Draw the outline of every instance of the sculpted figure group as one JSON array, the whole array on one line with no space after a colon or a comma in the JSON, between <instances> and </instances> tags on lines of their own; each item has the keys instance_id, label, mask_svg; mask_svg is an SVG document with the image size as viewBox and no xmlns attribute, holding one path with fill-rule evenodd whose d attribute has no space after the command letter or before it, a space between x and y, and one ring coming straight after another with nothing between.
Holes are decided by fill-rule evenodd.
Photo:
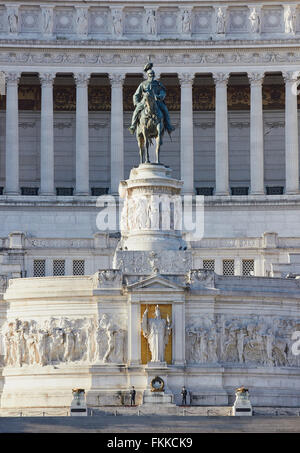
<instances>
[{"instance_id":1,"label":"sculpted figure group","mask_svg":"<svg viewBox=\"0 0 300 453\"><path fill-rule=\"evenodd\" d=\"M195 363L236 362L242 364L253 364L270 367L277 366L300 366L300 362L299 357L292 354L291 348L293 331L300 329L300 319L298 322L290 319L277 319L271 321L267 319L236 319L221 318L221 317L207 325L190 325L186 330L186 346L187 362Z\"/></svg>"},{"instance_id":2,"label":"sculpted figure group","mask_svg":"<svg viewBox=\"0 0 300 453\"><path fill-rule=\"evenodd\" d=\"M166 230L174 229L175 230L182 230L182 201L180 196L175 195L171 196L154 194L150 196L143 196L128 198L125 199L122 211L120 227L123 232L146 229L157 230L161 229Z\"/></svg>"},{"instance_id":3,"label":"sculpted figure group","mask_svg":"<svg viewBox=\"0 0 300 453\"><path fill-rule=\"evenodd\" d=\"M104 314L99 320L92 318L74 319L62 318L58 319L54 318L41 322L16 319L5 324L2 329L2 334L4 350L4 365L11 366L38 365L43 366L61 363L78 362L87 362L92 363L98 361L105 363L110 362L123 363L125 359L125 343L126 331L114 323L108 315Z\"/></svg>"}]
</instances>

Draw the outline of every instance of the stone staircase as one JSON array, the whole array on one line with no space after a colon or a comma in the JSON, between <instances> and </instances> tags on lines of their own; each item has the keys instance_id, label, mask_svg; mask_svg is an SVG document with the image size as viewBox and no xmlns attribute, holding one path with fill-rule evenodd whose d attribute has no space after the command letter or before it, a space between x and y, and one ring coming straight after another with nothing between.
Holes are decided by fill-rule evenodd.
<instances>
[{"instance_id":1,"label":"stone staircase","mask_svg":"<svg viewBox=\"0 0 300 453\"><path fill-rule=\"evenodd\" d=\"M231 406L184 406L164 407L160 406L155 408L141 405L139 406L105 406L88 409L88 415L93 417L118 416L147 416L151 415L168 416L195 416L208 417L212 416L217 417L227 417L231 415ZM47 408L31 408L9 409L0 409L0 417L70 417L70 407L52 408ZM277 416L281 417L292 416L300 416L300 408L295 407L289 408L277 407L253 407L253 416L265 416L272 417Z\"/></svg>"}]
</instances>

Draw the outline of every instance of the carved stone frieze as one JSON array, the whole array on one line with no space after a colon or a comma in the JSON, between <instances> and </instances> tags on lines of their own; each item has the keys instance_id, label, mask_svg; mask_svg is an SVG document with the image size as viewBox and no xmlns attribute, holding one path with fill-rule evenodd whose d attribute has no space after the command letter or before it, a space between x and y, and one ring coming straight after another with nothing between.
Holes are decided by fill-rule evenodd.
<instances>
[{"instance_id":1,"label":"carved stone frieze","mask_svg":"<svg viewBox=\"0 0 300 453\"><path fill-rule=\"evenodd\" d=\"M295 319L265 316L245 316L241 317L229 315L215 315L217 316L203 318L202 322L187 322L186 333L186 349L187 361L191 363L236 363L240 365L252 365L269 367L284 366L300 366L300 361L299 356L293 355L291 347L293 342L292 337L292 332L300 330L300 319Z\"/></svg>"},{"instance_id":2,"label":"carved stone frieze","mask_svg":"<svg viewBox=\"0 0 300 453\"><path fill-rule=\"evenodd\" d=\"M123 273L130 274L136 273L137 275L158 273L163 274L186 274L192 266L192 256L190 251L182 251L164 250L154 256L153 252L141 251L125 251L117 250L114 259L114 268L120 269Z\"/></svg>"},{"instance_id":3,"label":"carved stone frieze","mask_svg":"<svg viewBox=\"0 0 300 453\"><path fill-rule=\"evenodd\" d=\"M3 5L0 10L0 34L7 30L11 39L18 34L25 36L31 33L39 34L41 39L46 39L53 34L59 38L74 35L75 39L79 40L89 36L102 41L106 39L112 40L134 39L139 35L149 40L158 37L171 36L182 41L194 38L199 39L203 35L213 36L217 39L226 39L228 35L237 36L247 36L248 40L263 34L270 39L280 33L283 39L287 39L299 32L299 10L294 4L272 5L262 3L257 6L245 4L231 5L229 0L228 4L213 6L191 4L187 6L177 5L150 7L141 3L123 8L119 5L88 5L71 7L67 5L54 5L26 6L15 3L11 5Z\"/></svg>"},{"instance_id":4,"label":"carved stone frieze","mask_svg":"<svg viewBox=\"0 0 300 453\"><path fill-rule=\"evenodd\" d=\"M50 318L44 321L30 319L26 320L16 319L7 321L2 328L1 332L4 345L4 366L20 367L25 366L42 366L82 362L92 363L103 362L123 363L126 359L126 331L121 320L103 313L101 317L73 319L69 318Z\"/></svg>"}]
</instances>

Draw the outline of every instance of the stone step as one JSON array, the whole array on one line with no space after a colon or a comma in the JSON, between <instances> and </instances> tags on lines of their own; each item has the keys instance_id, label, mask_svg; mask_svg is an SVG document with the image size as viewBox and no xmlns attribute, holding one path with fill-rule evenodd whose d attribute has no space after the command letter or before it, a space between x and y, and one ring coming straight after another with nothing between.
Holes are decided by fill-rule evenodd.
<instances>
[{"instance_id":1,"label":"stone step","mask_svg":"<svg viewBox=\"0 0 300 453\"><path fill-rule=\"evenodd\" d=\"M169 415L180 416L224 416L226 417L231 415L231 406L176 406L172 407L168 406L164 407L159 405L141 405L137 406L105 406L94 408L88 408L88 414L91 416L137 416L160 415L165 416ZM47 408L40 408L0 409L0 417L70 417L70 407L52 408ZM281 407L253 407L253 415L260 416L300 416L300 407L285 408Z\"/></svg>"}]
</instances>

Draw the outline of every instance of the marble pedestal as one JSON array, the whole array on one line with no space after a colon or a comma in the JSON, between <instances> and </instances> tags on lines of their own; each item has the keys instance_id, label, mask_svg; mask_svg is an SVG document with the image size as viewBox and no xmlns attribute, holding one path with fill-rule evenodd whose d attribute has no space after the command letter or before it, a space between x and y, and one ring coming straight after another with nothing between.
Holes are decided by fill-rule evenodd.
<instances>
[{"instance_id":1,"label":"marble pedestal","mask_svg":"<svg viewBox=\"0 0 300 453\"><path fill-rule=\"evenodd\" d=\"M153 392L150 390L145 390L143 394L143 405L148 405L146 406L153 405L163 405L165 408L166 404L168 406L175 406L174 402L174 398L172 394L168 394L164 392Z\"/></svg>"},{"instance_id":2,"label":"marble pedestal","mask_svg":"<svg viewBox=\"0 0 300 453\"><path fill-rule=\"evenodd\" d=\"M244 391L242 392L236 392L236 399L233 406L232 411L232 415L235 416L252 416L252 406L249 397L248 391Z\"/></svg>"},{"instance_id":3,"label":"marble pedestal","mask_svg":"<svg viewBox=\"0 0 300 453\"><path fill-rule=\"evenodd\" d=\"M119 248L122 250L158 251L167 250L182 250L187 247L181 236L182 224L182 203L180 195L181 189L184 182L171 178L171 169L161 164L148 164L142 164L138 167L132 169L128 180L120 182L119 191L120 197L124 199L124 203L121 218L121 227L122 239Z\"/></svg>"}]
</instances>

